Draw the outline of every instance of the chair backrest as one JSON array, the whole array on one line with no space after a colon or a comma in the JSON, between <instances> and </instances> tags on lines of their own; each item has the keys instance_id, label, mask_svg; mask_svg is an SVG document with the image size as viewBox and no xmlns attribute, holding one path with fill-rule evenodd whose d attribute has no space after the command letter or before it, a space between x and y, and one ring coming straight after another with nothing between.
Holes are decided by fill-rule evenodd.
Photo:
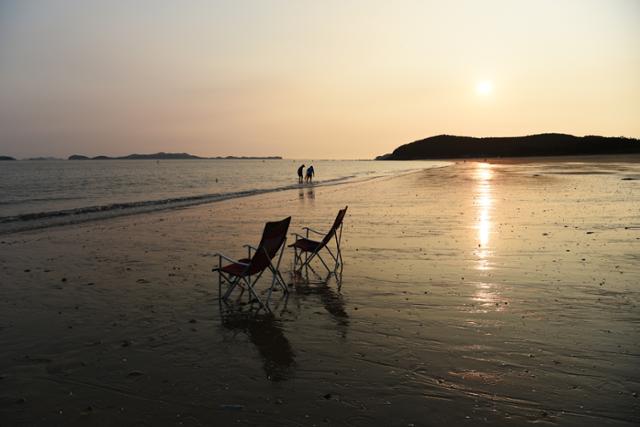
<instances>
[{"instance_id":1,"label":"chair backrest","mask_svg":"<svg viewBox=\"0 0 640 427\"><path fill-rule=\"evenodd\" d=\"M249 266L247 272L250 275L260 272L267 268L270 262L276 255L286 240L286 237L291 219L291 216L279 221L266 223L264 228L262 237L255 253L252 258Z\"/></svg>"},{"instance_id":2,"label":"chair backrest","mask_svg":"<svg viewBox=\"0 0 640 427\"><path fill-rule=\"evenodd\" d=\"M330 230L329 231L322 240L320 248L325 246L335 234L341 225L346 214L348 206L343 209L339 210L339 211Z\"/></svg>"}]
</instances>

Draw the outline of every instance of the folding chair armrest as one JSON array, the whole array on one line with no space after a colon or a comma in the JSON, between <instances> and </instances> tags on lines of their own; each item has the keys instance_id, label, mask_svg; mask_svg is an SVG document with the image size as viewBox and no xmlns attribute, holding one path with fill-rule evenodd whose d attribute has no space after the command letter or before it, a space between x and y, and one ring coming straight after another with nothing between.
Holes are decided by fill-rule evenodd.
<instances>
[{"instance_id":1,"label":"folding chair armrest","mask_svg":"<svg viewBox=\"0 0 640 427\"><path fill-rule=\"evenodd\" d=\"M249 265L248 263L244 263L226 256L224 254L218 253L216 253L212 255L215 256L216 256L220 258L220 259L224 259L232 263L233 263L245 266Z\"/></svg>"},{"instance_id":2,"label":"folding chair armrest","mask_svg":"<svg viewBox=\"0 0 640 427\"><path fill-rule=\"evenodd\" d=\"M303 230L307 230L308 232L312 232L319 235L323 235L326 234L315 230L308 227L303 227Z\"/></svg>"},{"instance_id":3,"label":"folding chair armrest","mask_svg":"<svg viewBox=\"0 0 640 427\"><path fill-rule=\"evenodd\" d=\"M243 244L243 248L247 248L248 254L247 258L251 259L252 257L251 251L257 251L257 248L249 244L245 244L244 246Z\"/></svg>"},{"instance_id":4,"label":"folding chair armrest","mask_svg":"<svg viewBox=\"0 0 640 427\"><path fill-rule=\"evenodd\" d=\"M306 237L300 234L296 233L290 233L296 237L296 240L306 238Z\"/></svg>"}]
</instances>

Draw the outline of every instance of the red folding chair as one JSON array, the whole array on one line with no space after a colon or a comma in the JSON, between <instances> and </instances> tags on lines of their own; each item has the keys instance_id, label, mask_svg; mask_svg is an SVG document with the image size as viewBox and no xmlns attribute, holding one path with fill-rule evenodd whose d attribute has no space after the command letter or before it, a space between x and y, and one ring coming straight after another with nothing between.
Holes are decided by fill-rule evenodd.
<instances>
[{"instance_id":1,"label":"red folding chair","mask_svg":"<svg viewBox=\"0 0 640 427\"><path fill-rule=\"evenodd\" d=\"M339 211L330 230L325 234L307 227L302 227L306 232L305 236L295 233L296 241L288 247L294 247L294 271L301 272L303 268L309 266L311 261L317 257L327 270L329 274L338 272L338 269L342 270L343 262L341 251L341 239L343 226L343 222L348 206ZM324 248L334 261L334 269L330 268L320 254ZM322 240L317 241L309 238L310 233L323 236ZM333 238L336 244L333 252L328 245Z\"/></svg>"},{"instance_id":2,"label":"red folding chair","mask_svg":"<svg viewBox=\"0 0 640 427\"><path fill-rule=\"evenodd\" d=\"M219 273L219 291L221 295L223 283L228 284L228 288L220 298L226 302L236 287L241 287L244 293L245 289L249 291L250 297L260 303L260 307L270 311L268 306L271 295L276 284L286 293L287 287L279 271L279 267L286 241L286 234L292 217L288 217L280 221L266 223L261 240L258 246L244 245L248 250L248 257L239 260L235 260L219 253L214 254L219 258L218 267L211 269ZM271 271L272 280L265 304L256 292L255 285L266 270ZM224 266L222 264L223 259L231 263Z\"/></svg>"}]
</instances>

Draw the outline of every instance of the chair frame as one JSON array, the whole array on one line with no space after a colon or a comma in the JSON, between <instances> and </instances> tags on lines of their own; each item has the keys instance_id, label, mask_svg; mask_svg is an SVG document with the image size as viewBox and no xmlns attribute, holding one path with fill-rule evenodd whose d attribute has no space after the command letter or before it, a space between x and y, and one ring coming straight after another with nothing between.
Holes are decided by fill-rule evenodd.
<instances>
[{"instance_id":1,"label":"chair frame","mask_svg":"<svg viewBox=\"0 0 640 427\"><path fill-rule=\"evenodd\" d=\"M315 251L304 251L296 247L295 244L291 245L294 249L294 272L301 273L303 268L310 267L310 263L316 256L320 261L330 275L333 274L337 277L341 277L344 264L341 251L341 240L344 220L344 216L336 229L332 238L324 244L321 244ZM301 239L305 239L309 240L310 233L324 237L331 232L331 228L326 234L308 227L302 227L306 232L304 236L297 233L291 233L296 237L296 242ZM330 268L320 254L325 247L334 262L334 269ZM328 244L333 239L336 245L336 253L334 254ZM304 252L304 261L302 256Z\"/></svg>"},{"instance_id":2,"label":"chair frame","mask_svg":"<svg viewBox=\"0 0 640 427\"><path fill-rule=\"evenodd\" d=\"M280 265L286 245L286 234L280 248L272 259L269 255L264 247L262 249L268 260L268 264L265 268L253 275L247 274L250 269L253 258L260 249L254 246L247 244L243 245L243 248L247 248L248 258L240 260L236 260L221 253L214 253L213 256L218 257L218 267L212 269L213 272L218 272L219 278L218 282L219 288L220 300L226 303L229 298L236 287L240 287L242 291L239 297L240 299L246 288L249 292L250 300L252 302L251 298L258 302L259 306L269 312L271 311L269 304L272 293L277 283L285 294L288 293L288 288L279 270ZM272 280L266 300L265 304L256 291L255 286L264 273L268 269L272 274ZM238 275L229 273L222 270L223 267L222 263L223 259L233 264L244 266L244 270ZM226 282L229 286L223 295L222 293L222 287ZM274 266L273 261L277 256L277 261Z\"/></svg>"}]
</instances>

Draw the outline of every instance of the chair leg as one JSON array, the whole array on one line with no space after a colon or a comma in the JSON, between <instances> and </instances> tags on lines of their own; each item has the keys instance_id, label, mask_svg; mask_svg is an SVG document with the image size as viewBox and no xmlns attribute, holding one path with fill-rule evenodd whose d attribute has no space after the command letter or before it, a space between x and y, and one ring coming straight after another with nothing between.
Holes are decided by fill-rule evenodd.
<instances>
[{"instance_id":1,"label":"chair leg","mask_svg":"<svg viewBox=\"0 0 640 427\"><path fill-rule=\"evenodd\" d=\"M309 280L309 268L310 268L308 264L303 264L303 265L301 268L301 274L303 274L302 271L302 269L304 269L304 273L303 278L305 282L308 282Z\"/></svg>"},{"instance_id":2,"label":"chair leg","mask_svg":"<svg viewBox=\"0 0 640 427\"><path fill-rule=\"evenodd\" d=\"M309 257L309 252L305 252L305 259L302 265L310 265L311 261L317 256L317 252L313 252Z\"/></svg>"},{"instance_id":3,"label":"chair leg","mask_svg":"<svg viewBox=\"0 0 640 427\"><path fill-rule=\"evenodd\" d=\"M317 257L321 262L322 264L329 273L333 272L332 271L328 266L318 252Z\"/></svg>"},{"instance_id":4,"label":"chair leg","mask_svg":"<svg viewBox=\"0 0 640 427\"><path fill-rule=\"evenodd\" d=\"M296 247L294 247L294 251L293 266L293 270L296 271L296 268L298 264L298 251Z\"/></svg>"},{"instance_id":5,"label":"chair leg","mask_svg":"<svg viewBox=\"0 0 640 427\"><path fill-rule=\"evenodd\" d=\"M271 265L267 268L269 268L273 275L272 284L272 288L277 283L284 293L288 293L288 290L285 282L278 268L277 268L272 265Z\"/></svg>"},{"instance_id":6,"label":"chair leg","mask_svg":"<svg viewBox=\"0 0 640 427\"><path fill-rule=\"evenodd\" d=\"M276 273L278 277L278 281L280 285L285 293L288 293L289 291L287 287L286 283L283 278L280 272L278 270Z\"/></svg>"},{"instance_id":7,"label":"chair leg","mask_svg":"<svg viewBox=\"0 0 640 427\"><path fill-rule=\"evenodd\" d=\"M253 297L257 301L260 306L260 308L264 308L266 311L270 312L270 310L268 306L263 302L256 292L253 286L254 286L259 278L259 276L257 279L252 282L245 278L243 279L245 283L246 283L250 294L250 298Z\"/></svg>"},{"instance_id":8,"label":"chair leg","mask_svg":"<svg viewBox=\"0 0 640 427\"><path fill-rule=\"evenodd\" d=\"M327 249L327 250L334 262L334 267L332 272L334 272L335 273L339 266L340 265L339 258L335 255L334 254L328 246Z\"/></svg>"},{"instance_id":9,"label":"chair leg","mask_svg":"<svg viewBox=\"0 0 640 427\"><path fill-rule=\"evenodd\" d=\"M272 282L270 287L267 299L267 305L268 307L273 290L276 283L280 286L284 294L288 293L288 288L287 290L286 284L280 273L279 269L282 259L284 253L284 249L286 245L286 240L281 249L279 257L277 259L276 265L273 264L272 260L269 261L269 265L268 267L272 274Z\"/></svg>"},{"instance_id":10,"label":"chair leg","mask_svg":"<svg viewBox=\"0 0 640 427\"><path fill-rule=\"evenodd\" d=\"M234 282L230 282L230 286L226 294L225 295L225 299L229 299L231 295L237 286L241 284L238 278L232 281ZM240 285L240 294L237 298L241 298L244 292L244 288Z\"/></svg>"},{"instance_id":11,"label":"chair leg","mask_svg":"<svg viewBox=\"0 0 640 427\"><path fill-rule=\"evenodd\" d=\"M219 272L219 283L220 289L221 291L222 283L225 282L229 284L228 288L222 297L224 300L228 299L232 292L238 284L238 280L237 276L236 278L232 280L221 272Z\"/></svg>"},{"instance_id":12,"label":"chair leg","mask_svg":"<svg viewBox=\"0 0 640 427\"><path fill-rule=\"evenodd\" d=\"M266 301L267 306L268 306L270 301L273 290L274 287L277 281L277 272L272 265L268 265L270 266L268 267L272 273L272 282L270 287L268 293Z\"/></svg>"},{"instance_id":13,"label":"chair leg","mask_svg":"<svg viewBox=\"0 0 640 427\"><path fill-rule=\"evenodd\" d=\"M295 259L294 270L301 272L302 268L304 264L302 257L303 251L299 250L296 247L295 254Z\"/></svg>"}]
</instances>

